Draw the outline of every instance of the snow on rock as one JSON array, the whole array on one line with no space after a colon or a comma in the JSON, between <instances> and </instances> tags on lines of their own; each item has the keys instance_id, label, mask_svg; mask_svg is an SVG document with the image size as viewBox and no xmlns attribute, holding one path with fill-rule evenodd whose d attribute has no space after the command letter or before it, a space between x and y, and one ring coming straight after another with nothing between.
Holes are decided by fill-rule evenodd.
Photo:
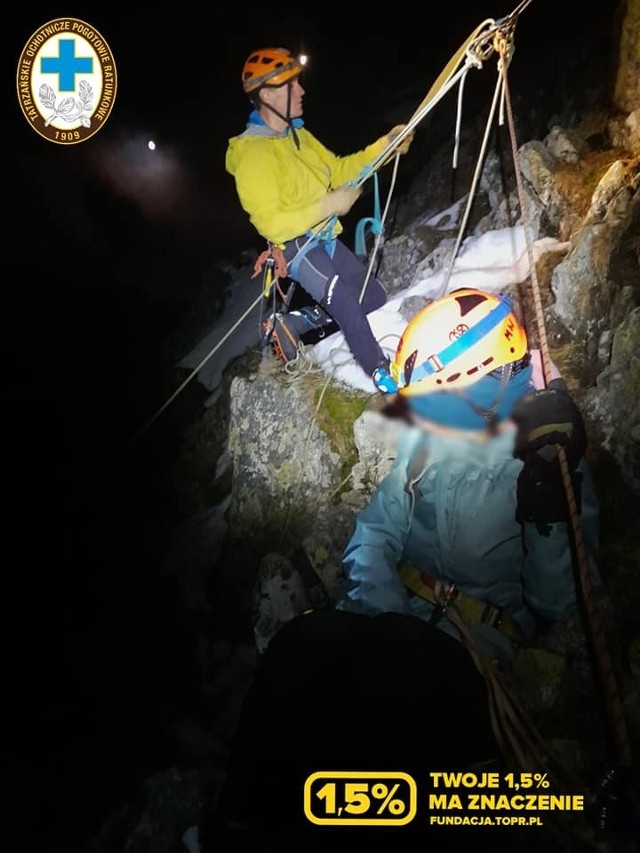
<instances>
[{"instance_id":1,"label":"snow on rock","mask_svg":"<svg viewBox=\"0 0 640 853\"><path fill-rule=\"evenodd\" d=\"M446 292L465 287L477 288L493 292L499 292L526 279L530 271L530 265L525 232L522 226L485 232L481 236L467 238L463 243L453 268ZM421 297L424 305L428 299L434 299L441 295L446 282L447 266L436 273L423 277L388 301L384 306L368 315L372 330L384 350L392 357L407 322L405 306L408 298ZM346 385L366 392L375 393L373 382L354 361L341 333L337 333L313 346L315 360L328 371L334 371L334 379ZM548 251L566 251L567 244L552 238L543 238L531 244L534 262Z\"/></svg>"},{"instance_id":2,"label":"snow on rock","mask_svg":"<svg viewBox=\"0 0 640 853\"><path fill-rule=\"evenodd\" d=\"M444 211L430 216L420 226L429 233L441 235L430 254L406 270L403 289L394 291L384 306L368 315L373 332L387 353L393 354L406 323L423 305L442 294L455 242L449 235L459 218L466 197L462 197ZM518 225L488 231L467 237L460 247L447 287L447 292L462 287L472 287L497 292L525 280L530 270L524 227ZM207 358L210 352L250 306L259 294L259 286L252 277L252 267L241 268L233 284L225 311L208 334L177 366L194 371L204 362L197 375L197 380L212 392L218 388L223 373L230 361L258 343L259 307L255 307L221 346L213 356ZM341 332L321 341L312 348L315 359L327 371L335 370L334 379L338 382L365 392L376 393L373 382L354 361ZM534 261L547 252L567 249L567 245L547 236L532 243ZM205 405L209 405L216 399L213 392Z\"/></svg>"},{"instance_id":3,"label":"snow on rock","mask_svg":"<svg viewBox=\"0 0 640 853\"><path fill-rule=\"evenodd\" d=\"M179 363L177 367L194 370L204 361L212 350L257 298L260 293L261 279L252 279L253 270L251 265L241 269L232 284L230 294L224 311L206 336ZM224 371L231 360L258 343L259 308L257 306L240 324L211 358L207 360L197 374L198 381L210 391L214 391L219 385ZM212 405L216 395L212 395L204 405Z\"/></svg>"},{"instance_id":4,"label":"snow on rock","mask_svg":"<svg viewBox=\"0 0 640 853\"><path fill-rule=\"evenodd\" d=\"M449 208L433 216L428 217L424 224L438 230L447 230L455 227L458 223L462 210L463 202L466 204L469 195L465 195L452 204Z\"/></svg>"}]
</instances>

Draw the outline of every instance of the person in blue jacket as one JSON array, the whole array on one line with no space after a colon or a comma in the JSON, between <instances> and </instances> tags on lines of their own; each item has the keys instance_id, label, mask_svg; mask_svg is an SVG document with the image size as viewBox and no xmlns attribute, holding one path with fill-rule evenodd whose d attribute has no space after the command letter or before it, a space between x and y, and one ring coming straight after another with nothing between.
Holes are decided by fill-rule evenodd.
<instances>
[{"instance_id":1,"label":"person in blue jacket","mask_svg":"<svg viewBox=\"0 0 640 853\"><path fill-rule=\"evenodd\" d=\"M539 624L565 618L577 605L567 502L560 474L557 445L564 446L570 466L583 538L597 585L598 510L594 487L584 458L587 442L583 419L559 375L544 386L539 352L529 350L526 334L506 296L463 288L434 301L417 314L405 329L389 373L377 377L380 387L402 402L409 423L398 444L395 464L360 514L342 559L348 588L336 608L366 614L393 612L417 615L459 639L459 630L448 617L453 607L479 648L495 659L510 660L516 645L532 638Z\"/></svg>"}]
</instances>

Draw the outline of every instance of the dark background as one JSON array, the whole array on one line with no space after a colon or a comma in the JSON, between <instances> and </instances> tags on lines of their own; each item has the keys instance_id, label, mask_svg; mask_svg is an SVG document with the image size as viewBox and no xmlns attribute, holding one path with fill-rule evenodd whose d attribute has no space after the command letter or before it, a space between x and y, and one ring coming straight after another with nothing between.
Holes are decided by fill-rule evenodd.
<instances>
[{"instance_id":1,"label":"dark background","mask_svg":"<svg viewBox=\"0 0 640 853\"><path fill-rule=\"evenodd\" d=\"M23 6L13 16L5 42L6 99L3 115L6 220L3 279L5 552L5 685L12 722L4 734L15 757L13 786L30 828L49 851L76 851L143 776L173 759L159 718L167 689L166 663L178 641L166 624L163 596L145 533L158 511L151 494L155 474L176 450L182 428L196 415L204 395L195 384L132 453L127 442L183 377L173 367L197 326L203 298L224 287L215 265L262 248L238 202L223 163L228 138L242 131L249 107L240 85L241 64L257 46L282 45L310 54L304 78L306 126L337 154L360 148L409 116L454 50L482 19L508 14L516 0L473 1L415 7L319 4L247 8L245 4L159 7L115 3ZM63 147L44 140L27 126L12 87L19 55L32 33L47 21L66 14L85 20L105 37L117 63L118 87L114 110L100 133L81 145ZM604 90L612 59L614 3L600 2L586 13L584 3L533 0L518 28L510 84L521 105L517 119L523 129L544 134L549 120ZM453 136L453 113L448 107L425 123L402 167L398 192L404 192L436 143ZM469 77L467 117L486 109L496 76L483 73ZM346 224L369 212L363 200Z\"/></svg>"}]
</instances>

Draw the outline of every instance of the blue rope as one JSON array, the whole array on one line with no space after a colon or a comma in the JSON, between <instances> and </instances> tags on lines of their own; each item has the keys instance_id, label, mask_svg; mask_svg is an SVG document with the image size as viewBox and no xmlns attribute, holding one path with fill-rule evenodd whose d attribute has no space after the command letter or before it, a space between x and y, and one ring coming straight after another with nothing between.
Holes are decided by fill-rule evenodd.
<instances>
[{"instance_id":1,"label":"blue rope","mask_svg":"<svg viewBox=\"0 0 640 853\"><path fill-rule=\"evenodd\" d=\"M289 275L295 280L297 276L298 269L300 264L308 252L314 248L320 243L331 258L333 258L336 246L336 239L333 233L337 218L336 216L332 216L326 226L318 233L311 231L306 232L306 236L313 237L297 254L294 259L289 265Z\"/></svg>"},{"instance_id":2,"label":"blue rope","mask_svg":"<svg viewBox=\"0 0 640 853\"><path fill-rule=\"evenodd\" d=\"M361 218L356 226L354 252L359 257L364 257L367 255L366 242L366 230L369 225L372 234L377 235L381 233L382 227L378 173L374 171L374 216ZM359 181L367 176L364 169Z\"/></svg>"}]
</instances>

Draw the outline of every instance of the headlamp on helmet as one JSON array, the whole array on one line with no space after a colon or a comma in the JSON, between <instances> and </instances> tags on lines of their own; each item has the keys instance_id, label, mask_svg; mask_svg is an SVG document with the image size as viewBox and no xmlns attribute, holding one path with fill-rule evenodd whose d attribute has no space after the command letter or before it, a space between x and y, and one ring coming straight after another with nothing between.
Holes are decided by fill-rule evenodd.
<instances>
[{"instance_id":1,"label":"headlamp on helmet","mask_svg":"<svg viewBox=\"0 0 640 853\"><path fill-rule=\"evenodd\" d=\"M244 65L242 75L242 83L245 93L249 94L254 93L264 86L280 86L296 78L308 61L308 57L304 55L296 57L288 50L284 48L262 48L250 54Z\"/></svg>"}]
</instances>

